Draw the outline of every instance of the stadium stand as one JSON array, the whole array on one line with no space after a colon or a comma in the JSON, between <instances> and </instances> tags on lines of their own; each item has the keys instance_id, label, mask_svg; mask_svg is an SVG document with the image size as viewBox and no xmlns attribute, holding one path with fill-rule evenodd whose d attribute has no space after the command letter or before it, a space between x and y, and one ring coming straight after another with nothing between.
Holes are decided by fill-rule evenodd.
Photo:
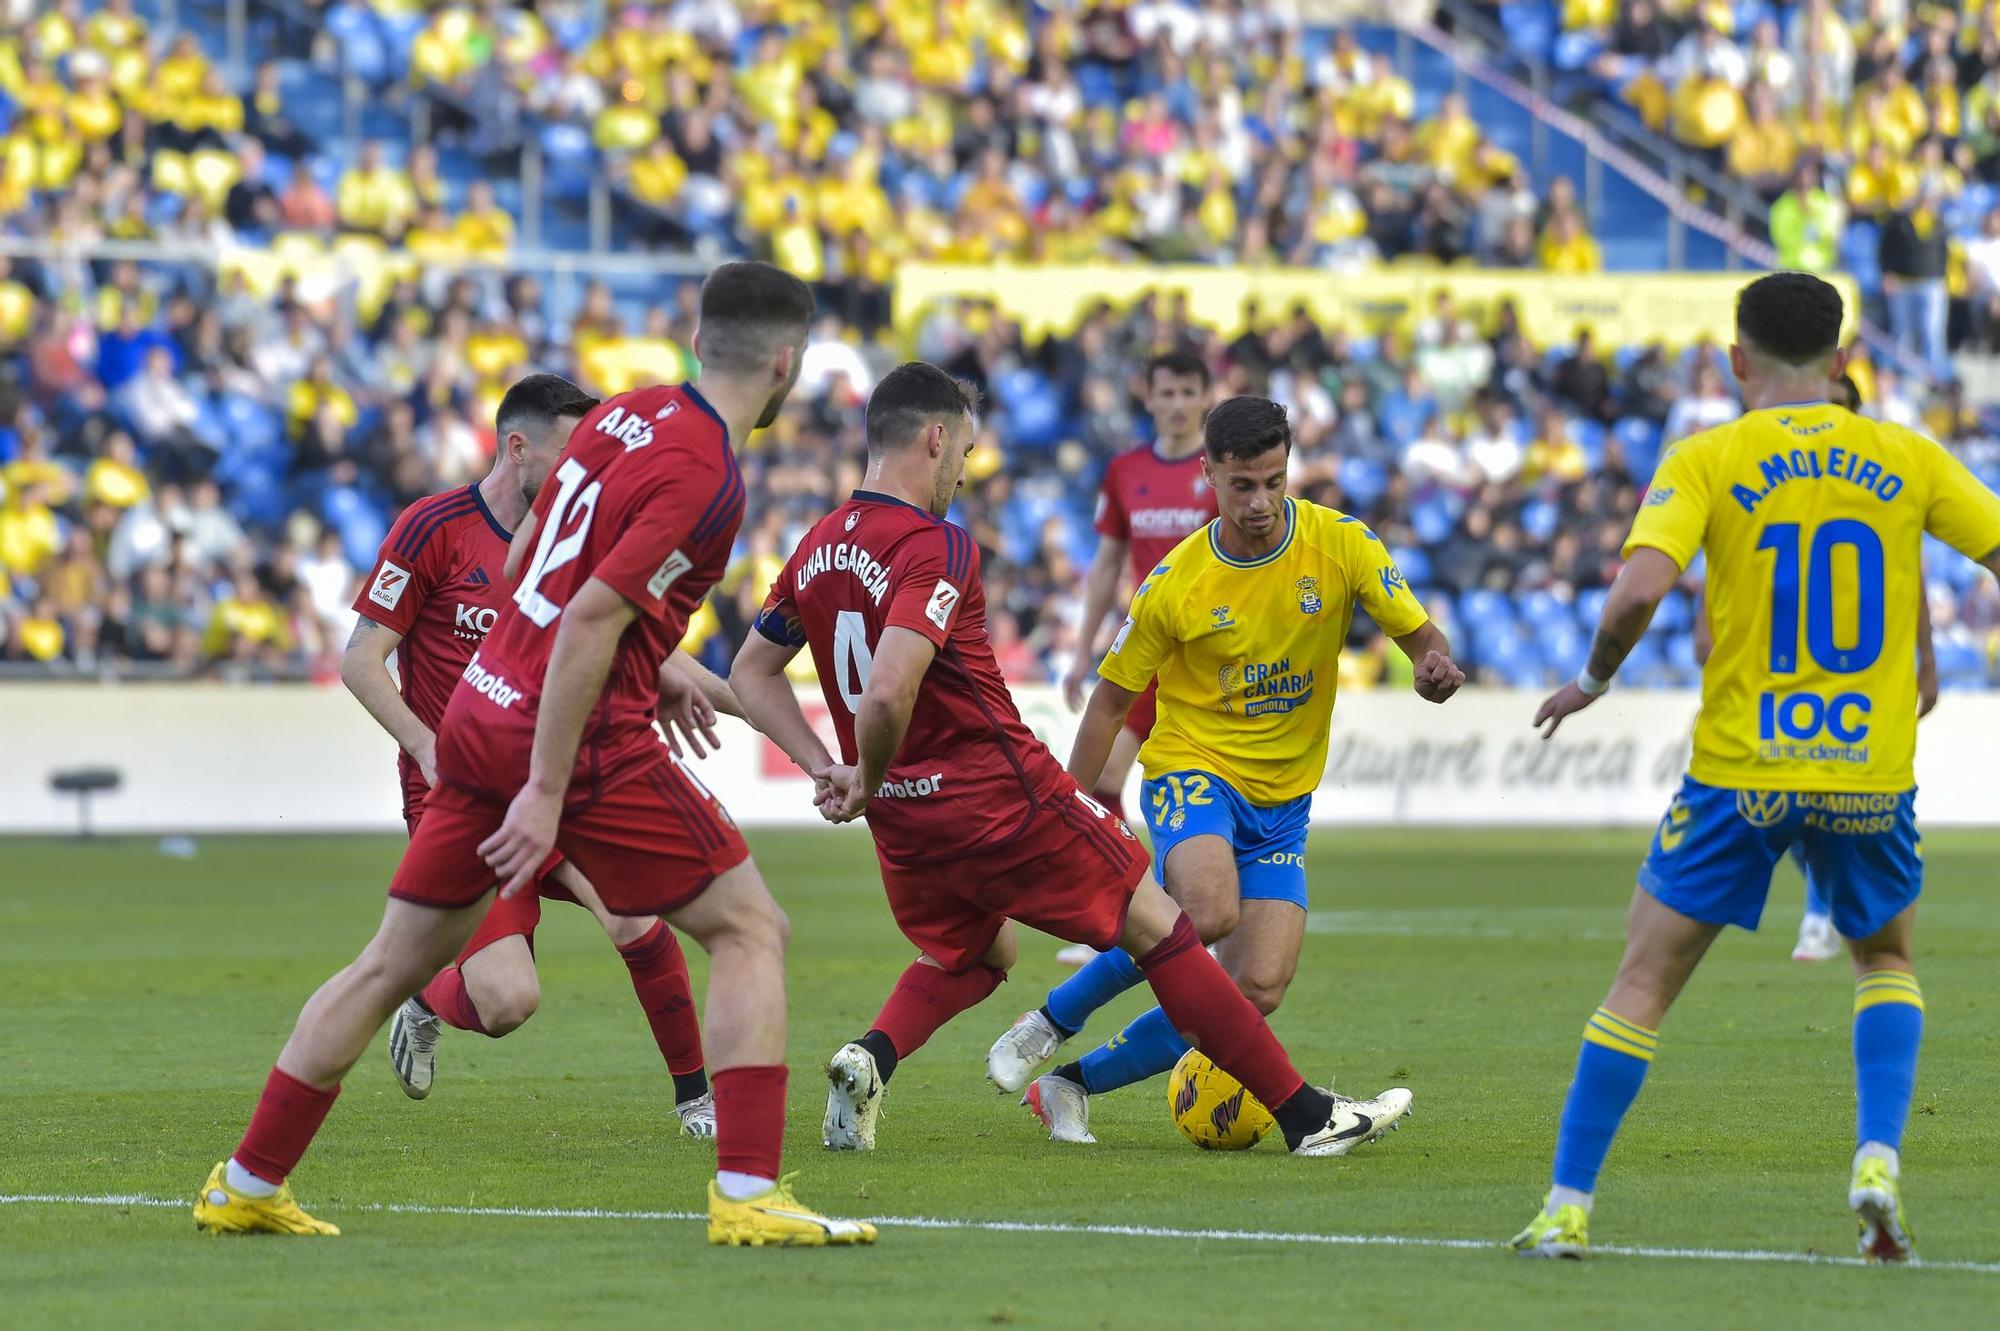
<instances>
[{"instance_id":1,"label":"stadium stand","mask_svg":"<svg viewBox=\"0 0 2000 1331\"><path fill-rule=\"evenodd\" d=\"M1582 148L1488 83L1468 84L1440 49L1379 28L1300 25L1278 7L1157 1L1046 9L982 0L960 5L689 1L652 6L252 3L240 53L215 6L0 1L0 438L0 667L23 673L326 676L348 631L353 580L404 503L484 474L498 394L528 368L566 372L599 392L690 374L693 282L717 258L768 256L814 281L823 305L801 393L748 459L753 521L694 642L716 659L740 638L783 549L857 479L861 401L883 367L916 353L980 384L993 406L959 515L985 548L996 650L1014 678L1051 678L1079 648L1073 627L1097 475L1110 455L1145 438L1136 371L1158 349L1198 346L1229 390L1270 392L1295 414L1301 491L1367 517L1484 679L1533 686L1575 668L1624 529L1664 444L1735 412L1725 357L1713 343L1600 345L1589 328L1533 343L1506 302L1461 309L1448 298L1390 330L1322 326L1301 308L1264 308L1241 330L1203 327L1170 295L1089 310L1072 328L1032 334L991 302L949 299L899 322L891 301L898 269L917 262L1289 264L1334 274L1460 263L1580 274L1664 267L1669 206L1621 177L1581 190ZM1790 263L1848 268L1913 351L1947 372L1932 327L1942 295L1953 346L2000 345L2000 216L1984 132L2000 133L1991 13L1948 33L1931 17L1880 31L1828 4L1712 6L1609 4L1499 5L1499 31L1583 98L1619 100L1770 192L1770 236ZM1863 361L1868 411L1927 426L2000 482L2000 441L1959 390ZM1946 684L1984 685L2000 642L2000 595L1965 573L1932 588ZM1676 595L1624 678L1662 686L1693 681L1692 589ZM1854 103L1891 108L1911 141L1885 144L1838 82L1801 54L1813 20L1849 32ZM1354 686L1399 667L1378 640L1348 657ZM1726 260L1711 229L1683 257L1698 267Z\"/></svg>"}]
</instances>

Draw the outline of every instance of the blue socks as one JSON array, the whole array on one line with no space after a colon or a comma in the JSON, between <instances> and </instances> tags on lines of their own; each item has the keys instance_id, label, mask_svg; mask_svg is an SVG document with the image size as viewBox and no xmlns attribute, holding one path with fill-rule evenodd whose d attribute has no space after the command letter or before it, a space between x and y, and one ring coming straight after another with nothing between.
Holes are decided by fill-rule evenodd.
<instances>
[{"instance_id":1,"label":"blue socks","mask_svg":"<svg viewBox=\"0 0 2000 1331\"><path fill-rule=\"evenodd\" d=\"M1561 1117L1552 1178L1556 1187L1587 1195L1594 1191L1596 1180L1622 1119L1638 1094L1657 1045L1658 1033L1632 1023L1600 1006L1587 1023L1573 1081Z\"/></svg>"},{"instance_id":2,"label":"blue socks","mask_svg":"<svg viewBox=\"0 0 2000 1331\"><path fill-rule=\"evenodd\" d=\"M1075 1066L1074 1078L1091 1094L1111 1091L1171 1070L1190 1047L1161 1008L1155 1007L1135 1018L1119 1036L1084 1055Z\"/></svg>"},{"instance_id":3,"label":"blue socks","mask_svg":"<svg viewBox=\"0 0 2000 1331\"><path fill-rule=\"evenodd\" d=\"M1923 998L1915 977L1904 971L1874 970L1861 974L1856 983L1853 1047L1856 1078L1858 1143L1880 1143L1899 1151L1912 1097L1924 1016Z\"/></svg>"},{"instance_id":4,"label":"blue socks","mask_svg":"<svg viewBox=\"0 0 2000 1331\"><path fill-rule=\"evenodd\" d=\"M1043 1011L1056 1026L1067 1034L1080 1032L1094 1012L1124 992L1143 983L1144 977L1135 960L1121 949L1113 949L1099 955L1049 992Z\"/></svg>"}]
</instances>

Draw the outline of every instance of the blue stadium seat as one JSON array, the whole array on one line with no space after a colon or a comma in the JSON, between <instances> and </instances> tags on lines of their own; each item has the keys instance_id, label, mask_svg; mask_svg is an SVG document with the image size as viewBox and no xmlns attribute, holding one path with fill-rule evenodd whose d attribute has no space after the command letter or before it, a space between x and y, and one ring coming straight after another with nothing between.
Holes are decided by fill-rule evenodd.
<instances>
[{"instance_id":1,"label":"blue stadium seat","mask_svg":"<svg viewBox=\"0 0 2000 1331\"><path fill-rule=\"evenodd\" d=\"M1360 458L1348 458L1341 464L1338 474L1338 482L1345 501L1345 507L1352 511L1370 509L1387 490L1390 478L1387 468L1377 461Z\"/></svg>"},{"instance_id":2,"label":"blue stadium seat","mask_svg":"<svg viewBox=\"0 0 2000 1331\"><path fill-rule=\"evenodd\" d=\"M1536 498L1523 507L1520 518L1522 528L1531 539L1544 544L1552 539L1561 522L1561 513L1557 504L1548 498Z\"/></svg>"},{"instance_id":3,"label":"blue stadium seat","mask_svg":"<svg viewBox=\"0 0 2000 1331\"><path fill-rule=\"evenodd\" d=\"M1613 430L1613 437L1619 445L1628 469L1635 479L1643 483L1649 481L1657 467L1663 433L1660 425L1640 417L1626 417L1617 422Z\"/></svg>"},{"instance_id":4,"label":"blue stadium seat","mask_svg":"<svg viewBox=\"0 0 2000 1331\"><path fill-rule=\"evenodd\" d=\"M1677 589L1669 592L1661 602L1654 615L1652 626L1667 632L1677 632L1689 629L1693 623L1692 603L1687 593Z\"/></svg>"},{"instance_id":5,"label":"blue stadium seat","mask_svg":"<svg viewBox=\"0 0 2000 1331\"><path fill-rule=\"evenodd\" d=\"M1600 619L1605 602L1608 596L1608 590L1604 588L1586 588L1578 591L1575 604L1575 612L1579 623L1587 631L1593 631Z\"/></svg>"},{"instance_id":6,"label":"blue stadium seat","mask_svg":"<svg viewBox=\"0 0 2000 1331\"><path fill-rule=\"evenodd\" d=\"M1432 564L1429 554L1420 546L1399 546L1391 550L1392 559L1403 573L1407 582L1413 585L1427 581L1432 575Z\"/></svg>"},{"instance_id":7,"label":"blue stadium seat","mask_svg":"<svg viewBox=\"0 0 2000 1331\"><path fill-rule=\"evenodd\" d=\"M394 68L384 36L375 14L361 3L337 5L326 11L326 31L333 37L342 69L373 86L381 86L391 79Z\"/></svg>"},{"instance_id":8,"label":"blue stadium seat","mask_svg":"<svg viewBox=\"0 0 2000 1331\"><path fill-rule=\"evenodd\" d=\"M1448 500L1441 494L1434 492L1420 499L1412 505L1410 516L1411 524L1417 539L1427 545L1441 544L1450 537L1456 525L1457 518Z\"/></svg>"}]
</instances>

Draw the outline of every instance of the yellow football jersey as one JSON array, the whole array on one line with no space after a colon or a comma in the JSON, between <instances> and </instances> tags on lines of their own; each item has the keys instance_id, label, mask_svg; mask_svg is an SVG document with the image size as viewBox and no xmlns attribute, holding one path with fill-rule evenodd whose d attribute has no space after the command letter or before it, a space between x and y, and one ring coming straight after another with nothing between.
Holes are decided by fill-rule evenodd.
<instances>
[{"instance_id":1,"label":"yellow football jersey","mask_svg":"<svg viewBox=\"0 0 2000 1331\"><path fill-rule=\"evenodd\" d=\"M1339 657L1357 603L1389 634L1397 638L1421 628L1428 618L1380 539L1357 519L1303 500L1286 499L1286 534L1278 549L1252 562L1237 561L1222 552L1215 538L1220 518L1183 540L1136 590L1128 618L1098 671L1105 680L1137 693L1158 675L1159 719L1139 755L1147 778L1194 767L1221 776L1253 805L1272 807L1315 790L1324 774Z\"/></svg>"},{"instance_id":2,"label":"yellow football jersey","mask_svg":"<svg viewBox=\"0 0 2000 1331\"><path fill-rule=\"evenodd\" d=\"M1916 715L1915 641L1925 531L1975 560L2000 549L2000 501L1940 445L1913 432L1823 403L1762 409L1681 442L1663 459L1623 549L1656 548L1685 568L1699 548L1707 553L1708 608L1716 643L1705 668L1690 776L1706 784L1737 789L1896 792L1912 787Z\"/></svg>"}]
</instances>

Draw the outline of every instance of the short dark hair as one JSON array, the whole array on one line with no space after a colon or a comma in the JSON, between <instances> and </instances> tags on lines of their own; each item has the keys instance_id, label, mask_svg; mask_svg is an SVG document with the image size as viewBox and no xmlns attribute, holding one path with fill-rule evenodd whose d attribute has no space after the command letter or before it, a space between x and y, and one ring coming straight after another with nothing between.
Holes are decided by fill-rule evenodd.
<instances>
[{"instance_id":1,"label":"short dark hair","mask_svg":"<svg viewBox=\"0 0 2000 1331\"><path fill-rule=\"evenodd\" d=\"M1833 403L1854 412L1858 412L1862 404L1862 397L1858 386L1850 374L1842 373L1833 380L1834 388L1829 398Z\"/></svg>"},{"instance_id":2,"label":"short dark hair","mask_svg":"<svg viewBox=\"0 0 2000 1331\"><path fill-rule=\"evenodd\" d=\"M1153 388L1155 375L1162 372L1178 377L1192 377L1198 380L1203 391L1209 388L1213 380L1207 363L1191 349L1180 347L1155 356L1147 363L1144 382L1148 392Z\"/></svg>"},{"instance_id":3,"label":"short dark hair","mask_svg":"<svg viewBox=\"0 0 2000 1331\"><path fill-rule=\"evenodd\" d=\"M801 345L817 307L811 289L804 281L772 264L753 260L728 262L715 268L702 283L699 308L702 363L724 373L748 374L758 369L782 341L795 338Z\"/></svg>"},{"instance_id":4,"label":"short dark hair","mask_svg":"<svg viewBox=\"0 0 2000 1331\"><path fill-rule=\"evenodd\" d=\"M1205 452L1211 460L1220 461L1230 458L1247 459L1258 457L1276 447L1292 448L1292 435L1285 409L1271 399L1244 395L1230 398L1211 409L1204 418L1203 427Z\"/></svg>"},{"instance_id":5,"label":"short dark hair","mask_svg":"<svg viewBox=\"0 0 2000 1331\"><path fill-rule=\"evenodd\" d=\"M1740 343L1793 367L1805 366L1831 355L1837 349L1843 316L1843 300L1837 288L1818 277L1805 272L1787 271L1768 274L1749 283L1740 291L1737 304L1737 338Z\"/></svg>"},{"instance_id":6,"label":"short dark hair","mask_svg":"<svg viewBox=\"0 0 2000 1331\"><path fill-rule=\"evenodd\" d=\"M511 432L545 431L563 417L583 417L599 405L599 400L562 376L548 373L536 373L523 378L509 388L496 409L495 422L497 438L502 439Z\"/></svg>"},{"instance_id":7,"label":"short dark hair","mask_svg":"<svg viewBox=\"0 0 2000 1331\"><path fill-rule=\"evenodd\" d=\"M875 385L864 412L868 450L875 452L907 443L933 421L977 413L978 390L925 361L910 361L893 368Z\"/></svg>"}]
</instances>

